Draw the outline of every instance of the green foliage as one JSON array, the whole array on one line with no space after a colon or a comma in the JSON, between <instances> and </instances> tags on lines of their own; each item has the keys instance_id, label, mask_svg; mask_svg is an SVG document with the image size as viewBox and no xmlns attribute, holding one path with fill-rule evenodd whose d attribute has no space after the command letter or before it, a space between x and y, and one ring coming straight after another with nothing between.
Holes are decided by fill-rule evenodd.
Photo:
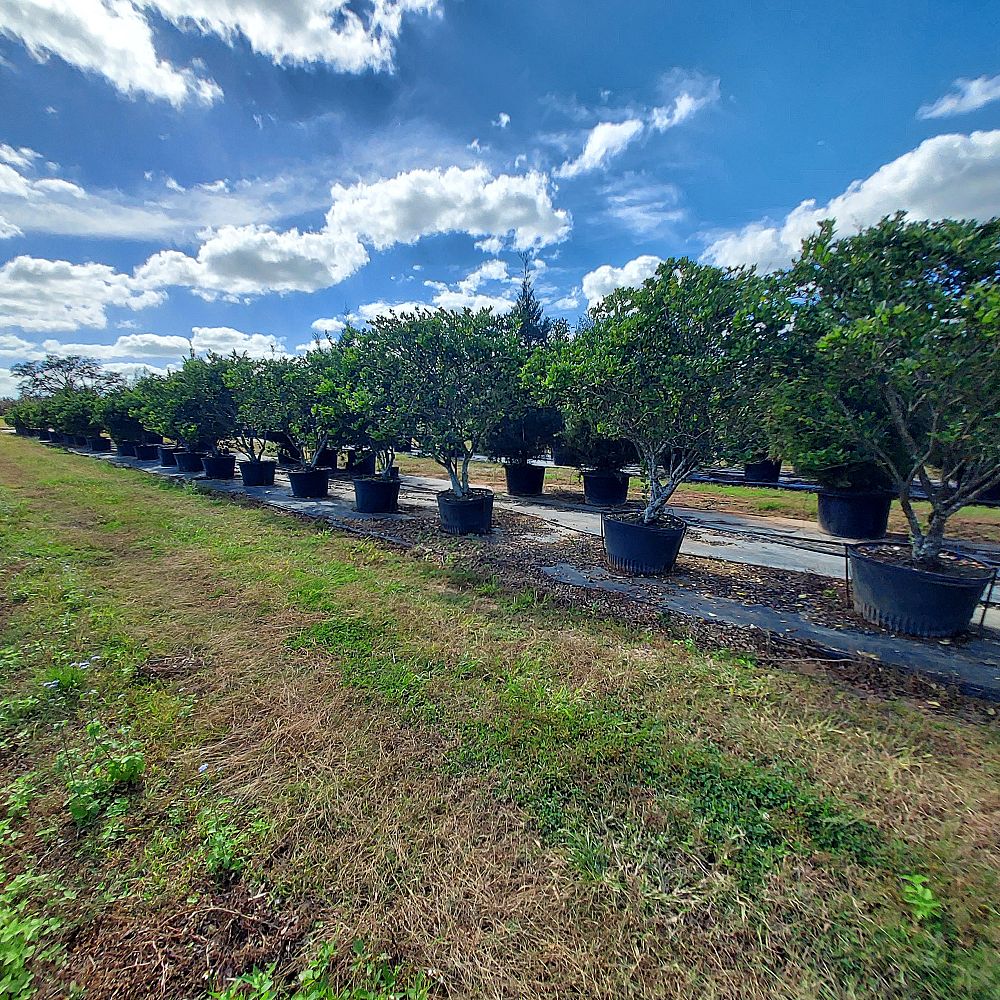
<instances>
[{"instance_id":1,"label":"green foliage","mask_svg":"<svg viewBox=\"0 0 1000 1000\"><path fill-rule=\"evenodd\" d=\"M917 923L935 920L941 913L942 905L928 884L926 876L911 874L902 877L902 895L904 900L909 906Z\"/></svg>"},{"instance_id":2,"label":"green foliage","mask_svg":"<svg viewBox=\"0 0 1000 1000\"><path fill-rule=\"evenodd\" d=\"M67 389L59 391L44 401L44 410L48 423L60 433L82 436L94 436L98 434L102 425L101 411L103 404L103 398L96 389L87 388Z\"/></svg>"},{"instance_id":3,"label":"green foliage","mask_svg":"<svg viewBox=\"0 0 1000 1000\"><path fill-rule=\"evenodd\" d=\"M805 361L798 391L803 401L812 401L813 439L827 437L836 450L875 462L894 484L909 525L915 562L931 564L938 558L948 517L1000 480L1000 294L996 283L1000 268L1000 219L985 223L955 221L907 222L901 213L853 236L835 239L832 221L823 224L818 234L806 241L791 274L797 307L793 336ZM915 477L928 497L932 510L925 524L915 513L909 492ZM778 408L778 418L786 422L787 409Z\"/></svg>"},{"instance_id":4,"label":"green foliage","mask_svg":"<svg viewBox=\"0 0 1000 1000\"><path fill-rule=\"evenodd\" d=\"M98 421L116 442L125 441L145 441L147 432L141 421L133 415L143 403L134 387L120 387L109 392L101 401L97 409Z\"/></svg>"},{"instance_id":5,"label":"green foliage","mask_svg":"<svg viewBox=\"0 0 1000 1000\"><path fill-rule=\"evenodd\" d=\"M600 471L616 471L637 460L636 448L626 440L603 437L595 433L591 424L581 417L570 414L564 420L564 425L557 437L556 442L560 450L561 463L572 465L580 469L592 469Z\"/></svg>"},{"instance_id":6,"label":"green foliage","mask_svg":"<svg viewBox=\"0 0 1000 1000\"><path fill-rule=\"evenodd\" d=\"M192 356L185 359L181 368L162 376L151 375L139 381L134 389L138 404L130 411L144 426L181 443L189 450L214 452L232 436L236 422L236 406L224 376L231 362L214 354L204 358Z\"/></svg>"},{"instance_id":7,"label":"green foliage","mask_svg":"<svg viewBox=\"0 0 1000 1000\"><path fill-rule=\"evenodd\" d=\"M138 741L112 735L99 721L95 720L86 725L87 746L80 748L65 747L57 756L56 769L63 776L68 795L65 805L78 825L83 826L93 821L108 805L114 796L135 786L145 769L145 759Z\"/></svg>"},{"instance_id":8,"label":"green foliage","mask_svg":"<svg viewBox=\"0 0 1000 1000\"><path fill-rule=\"evenodd\" d=\"M367 330L357 335L356 342L364 357L365 383L370 385L387 414L406 415L423 449L448 472L454 494L464 497L469 492L468 467L474 453L481 452L488 435L497 428L512 401L520 396L519 378L524 357L511 323L487 310L458 312L443 309L379 317L371 321Z\"/></svg>"},{"instance_id":9,"label":"green foliage","mask_svg":"<svg viewBox=\"0 0 1000 1000\"><path fill-rule=\"evenodd\" d=\"M48 397L63 391L73 391L84 389L105 393L124 385L124 380L121 375L107 371L98 360L77 355L60 356L48 354L42 359L11 365L11 374L18 380L21 396L28 398Z\"/></svg>"},{"instance_id":10,"label":"green foliage","mask_svg":"<svg viewBox=\"0 0 1000 1000\"><path fill-rule=\"evenodd\" d=\"M649 499L643 517L646 522L656 520L678 484L699 466L723 455L761 417L764 387L787 308L776 281L755 276L751 271L700 265L684 258L666 260L640 288L619 288L591 310L590 320L560 346L546 373L546 384L571 414L589 423L601 437L630 440L640 457L649 487Z\"/></svg>"},{"instance_id":11,"label":"green foliage","mask_svg":"<svg viewBox=\"0 0 1000 1000\"><path fill-rule=\"evenodd\" d=\"M38 429L42 426L43 418L43 410L37 401L32 399L22 399L12 404L8 407L4 416L7 423L19 431Z\"/></svg>"},{"instance_id":12,"label":"green foliage","mask_svg":"<svg viewBox=\"0 0 1000 1000\"><path fill-rule=\"evenodd\" d=\"M223 878L232 878L240 874L246 866L247 862L241 851L243 836L231 820L216 809L205 808L198 816L198 825L205 854L207 868L213 875ZM218 806L225 806L227 802L220 802Z\"/></svg>"},{"instance_id":13,"label":"green foliage","mask_svg":"<svg viewBox=\"0 0 1000 1000\"><path fill-rule=\"evenodd\" d=\"M235 420L232 435L238 447L253 460L260 461L265 453L269 437L283 426L282 414L286 411L286 396L285 379L295 363L290 359L276 356L255 358L234 353L227 361L222 379L234 398Z\"/></svg>"},{"instance_id":14,"label":"green foliage","mask_svg":"<svg viewBox=\"0 0 1000 1000\"><path fill-rule=\"evenodd\" d=\"M255 970L238 978L223 991L210 993L211 1000L429 1000L429 985L422 973L414 976L406 983L403 965L392 963L386 954L372 955L360 940L352 948L351 970L346 985L339 982L343 977L337 976L331 968L336 955L336 947L331 943L322 944L317 955L300 975L296 986L286 987L277 980L275 966Z\"/></svg>"}]
</instances>

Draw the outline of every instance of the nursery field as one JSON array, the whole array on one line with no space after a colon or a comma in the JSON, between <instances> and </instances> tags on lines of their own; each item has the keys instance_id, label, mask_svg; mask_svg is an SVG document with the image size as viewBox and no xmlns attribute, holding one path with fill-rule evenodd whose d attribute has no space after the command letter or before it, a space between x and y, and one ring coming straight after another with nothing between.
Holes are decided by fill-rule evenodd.
<instances>
[{"instance_id":1,"label":"nursery field","mask_svg":"<svg viewBox=\"0 0 1000 1000\"><path fill-rule=\"evenodd\" d=\"M709 483L684 483L671 498L674 505L687 508L769 517L782 517L816 522L817 513L816 494L777 488ZM1000 542L1000 508L971 505L964 508L948 522L949 537L975 541ZM546 470L545 491L549 496L573 502L584 502L580 476L574 468L551 467ZM491 462L477 462L472 466L471 479L499 492L506 490L503 465ZM397 453L396 460L403 473L441 477L441 469L431 458ZM890 515L889 531L905 533L905 520L898 503L894 501ZM630 499L643 499L643 486L639 476L633 476L630 486ZM926 516L928 505L917 503L916 508L921 516Z\"/></svg>"},{"instance_id":2,"label":"nursery field","mask_svg":"<svg viewBox=\"0 0 1000 1000\"><path fill-rule=\"evenodd\" d=\"M47 998L476 998L565 997L986 1000L1000 993L1000 750L996 708L847 686L797 663L767 663L677 638L668 619L635 623L472 571L461 557L475 539L457 541L453 557L401 550L2 434L0 445L0 996Z\"/></svg>"}]
</instances>

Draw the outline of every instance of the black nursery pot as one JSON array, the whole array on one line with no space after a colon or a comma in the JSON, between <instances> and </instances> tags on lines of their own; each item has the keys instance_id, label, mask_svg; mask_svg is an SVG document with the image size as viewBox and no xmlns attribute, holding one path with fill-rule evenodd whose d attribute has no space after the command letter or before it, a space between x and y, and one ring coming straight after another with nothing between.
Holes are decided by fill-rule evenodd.
<instances>
[{"instance_id":1,"label":"black nursery pot","mask_svg":"<svg viewBox=\"0 0 1000 1000\"><path fill-rule=\"evenodd\" d=\"M746 463L744 467L744 480L749 483L776 483L780 480L781 461L764 460L756 462Z\"/></svg>"},{"instance_id":2,"label":"black nursery pot","mask_svg":"<svg viewBox=\"0 0 1000 1000\"><path fill-rule=\"evenodd\" d=\"M639 520L631 518L627 520L605 514L601 516L605 550L612 568L633 575L669 574L675 564L686 530L686 524L678 518L672 518L656 524L644 524Z\"/></svg>"},{"instance_id":3,"label":"black nursery pot","mask_svg":"<svg viewBox=\"0 0 1000 1000\"><path fill-rule=\"evenodd\" d=\"M111 443L109 439L99 436L88 438L87 440L90 451L96 453L105 453L110 451L111 447Z\"/></svg>"},{"instance_id":4,"label":"black nursery pot","mask_svg":"<svg viewBox=\"0 0 1000 1000\"><path fill-rule=\"evenodd\" d=\"M587 503L598 506L617 506L625 503L627 499L630 477L627 473L597 471L583 473L584 496Z\"/></svg>"},{"instance_id":5,"label":"black nursery pot","mask_svg":"<svg viewBox=\"0 0 1000 1000\"><path fill-rule=\"evenodd\" d=\"M374 453L369 453L360 460L354 459L349 466L352 476L359 477L375 476L376 460Z\"/></svg>"},{"instance_id":6,"label":"black nursery pot","mask_svg":"<svg viewBox=\"0 0 1000 1000\"><path fill-rule=\"evenodd\" d=\"M886 533L892 495L880 492L821 491L818 496L818 521L821 529L834 536L858 539L874 539L884 537Z\"/></svg>"},{"instance_id":7,"label":"black nursery pot","mask_svg":"<svg viewBox=\"0 0 1000 1000\"><path fill-rule=\"evenodd\" d=\"M137 443L133 441L118 441L116 443L118 455L121 457L136 457L136 451Z\"/></svg>"},{"instance_id":8,"label":"black nursery pot","mask_svg":"<svg viewBox=\"0 0 1000 1000\"><path fill-rule=\"evenodd\" d=\"M77 435L73 437L72 442L74 446L84 448L88 447L88 437L81 435Z\"/></svg>"},{"instance_id":9,"label":"black nursery pot","mask_svg":"<svg viewBox=\"0 0 1000 1000\"><path fill-rule=\"evenodd\" d=\"M51 441L52 436L48 430L43 429L39 431L38 436L39 441Z\"/></svg>"},{"instance_id":10,"label":"black nursery pot","mask_svg":"<svg viewBox=\"0 0 1000 1000\"><path fill-rule=\"evenodd\" d=\"M329 486L329 471L325 469L302 469L288 472L292 495L298 498L324 498L328 496Z\"/></svg>"},{"instance_id":11,"label":"black nursery pot","mask_svg":"<svg viewBox=\"0 0 1000 1000\"><path fill-rule=\"evenodd\" d=\"M137 444L135 448L135 457L141 461L158 461L159 455L157 446L150 444Z\"/></svg>"},{"instance_id":12,"label":"black nursery pot","mask_svg":"<svg viewBox=\"0 0 1000 1000\"><path fill-rule=\"evenodd\" d=\"M437 496L441 529L447 533L457 535L475 534L486 535L492 530L492 521L494 494L488 490L472 489L467 497L457 498L451 490L439 492Z\"/></svg>"},{"instance_id":13,"label":"black nursery pot","mask_svg":"<svg viewBox=\"0 0 1000 1000\"><path fill-rule=\"evenodd\" d=\"M275 472L277 463L273 461L239 461L239 468L244 487L262 487L274 485Z\"/></svg>"},{"instance_id":14,"label":"black nursery pot","mask_svg":"<svg viewBox=\"0 0 1000 1000\"><path fill-rule=\"evenodd\" d=\"M508 494L514 496L536 496L542 494L544 486L545 467L528 464L509 464L504 466Z\"/></svg>"},{"instance_id":15,"label":"black nursery pot","mask_svg":"<svg viewBox=\"0 0 1000 1000\"><path fill-rule=\"evenodd\" d=\"M195 475L203 472L202 460L205 454L198 452L179 451L174 454L176 466L179 472L188 475Z\"/></svg>"},{"instance_id":16,"label":"black nursery pot","mask_svg":"<svg viewBox=\"0 0 1000 1000\"><path fill-rule=\"evenodd\" d=\"M356 508L358 512L371 514L388 513L394 513L398 511L398 500L401 483L398 478L383 479L370 477L358 477L353 480L356 499Z\"/></svg>"},{"instance_id":17,"label":"black nursery pot","mask_svg":"<svg viewBox=\"0 0 1000 1000\"><path fill-rule=\"evenodd\" d=\"M868 621L894 632L923 637L951 637L966 632L986 588L993 577L994 569L969 559L962 575L924 570L903 562L893 562L878 558L879 545L848 545L852 595L855 610Z\"/></svg>"},{"instance_id":18,"label":"black nursery pot","mask_svg":"<svg viewBox=\"0 0 1000 1000\"><path fill-rule=\"evenodd\" d=\"M233 454L218 454L216 455L207 455L202 458L201 463L207 479L215 480L226 480L234 478L237 457Z\"/></svg>"},{"instance_id":19,"label":"black nursery pot","mask_svg":"<svg viewBox=\"0 0 1000 1000\"><path fill-rule=\"evenodd\" d=\"M158 445L157 448L159 458L159 462L162 467L168 467L172 468L177 466L174 448L166 445Z\"/></svg>"}]
</instances>

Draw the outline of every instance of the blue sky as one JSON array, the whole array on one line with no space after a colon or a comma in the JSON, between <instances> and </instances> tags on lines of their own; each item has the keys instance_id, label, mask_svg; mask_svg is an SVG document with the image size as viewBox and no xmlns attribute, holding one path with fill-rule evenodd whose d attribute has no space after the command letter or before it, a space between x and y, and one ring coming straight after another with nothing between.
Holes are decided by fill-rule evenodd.
<instances>
[{"instance_id":1,"label":"blue sky","mask_svg":"<svg viewBox=\"0 0 1000 1000\"><path fill-rule=\"evenodd\" d=\"M648 0L124 0L0 0L0 395L11 390L8 365L49 352L89 352L120 371L166 367L188 349L297 350L322 331L407 303L503 307L515 295L521 250L533 251L536 284L550 313L571 319L617 285L641 281L666 256L683 254L723 264L783 265L817 220L832 214L845 233L900 208L922 217L1000 215L1000 66L994 2L793 3L781 0L700 5Z\"/></svg>"}]
</instances>

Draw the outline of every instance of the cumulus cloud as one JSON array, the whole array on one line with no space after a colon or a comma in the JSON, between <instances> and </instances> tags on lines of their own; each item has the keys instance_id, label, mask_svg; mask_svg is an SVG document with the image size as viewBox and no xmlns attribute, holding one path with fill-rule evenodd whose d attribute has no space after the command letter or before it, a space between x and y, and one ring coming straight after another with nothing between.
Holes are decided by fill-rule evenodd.
<instances>
[{"instance_id":1,"label":"cumulus cloud","mask_svg":"<svg viewBox=\"0 0 1000 1000\"><path fill-rule=\"evenodd\" d=\"M934 137L880 168L868 178L851 182L846 191L820 207L813 198L802 202L780 222L758 221L716 238L705 250L703 260L724 266L754 263L765 271L787 266L800 250L802 241L823 219L835 218L839 234L853 233L901 209L917 219L966 218L987 219L1000 214L1000 130L967 134L951 134Z\"/></svg>"},{"instance_id":2,"label":"cumulus cloud","mask_svg":"<svg viewBox=\"0 0 1000 1000\"><path fill-rule=\"evenodd\" d=\"M653 275L661 261L659 257L652 255L642 255L621 266L603 265L584 275L582 282L582 290L589 307L596 305L599 301L616 289L622 287L636 287Z\"/></svg>"},{"instance_id":3,"label":"cumulus cloud","mask_svg":"<svg viewBox=\"0 0 1000 1000\"><path fill-rule=\"evenodd\" d=\"M260 333L245 333L229 327L193 327L192 332L192 346L196 353L211 352L222 354L228 354L234 351L256 357L264 357L273 354L285 354L284 342L272 335Z\"/></svg>"},{"instance_id":4,"label":"cumulus cloud","mask_svg":"<svg viewBox=\"0 0 1000 1000\"><path fill-rule=\"evenodd\" d=\"M19 390L19 382L12 374L8 368L0 368L0 398L11 397L17 397Z\"/></svg>"},{"instance_id":5,"label":"cumulus cloud","mask_svg":"<svg viewBox=\"0 0 1000 1000\"><path fill-rule=\"evenodd\" d=\"M967 79L961 78L954 81L953 90L932 103L918 108L917 117L923 119L934 119L968 113L1000 99L1000 75L992 77L981 76L975 79Z\"/></svg>"},{"instance_id":6,"label":"cumulus cloud","mask_svg":"<svg viewBox=\"0 0 1000 1000\"><path fill-rule=\"evenodd\" d=\"M36 160L40 158L41 154L32 149L25 147L16 148L0 142L0 161L11 166L16 170L30 169Z\"/></svg>"},{"instance_id":7,"label":"cumulus cloud","mask_svg":"<svg viewBox=\"0 0 1000 1000\"><path fill-rule=\"evenodd\" d=\"M179 251L161 251L136 270L137 278L149 287L187 286L206 297L257 295L265 292L314 291L340 283L370 260L366 244L380 250L440 233L464 232L474 236L510 236L515 247L525 248L546 245L564 238L570 227L569 213L553 208L547 179L540 173L492 176L484 167L451 169L413 170L391 178L348 186L334 185L331 190L332 202L323 229L313 232L277 231L267 226L226 226L212 233L193 258Z\"/></svg>"},{"instance_id":8,"label":"cumulus cloud","mask_svg":"<svg viewBox=\"0 0 1000 1000\"><path fill-rule=\"evenodd\" d=\"M177 358L185 355L191 347L191 342L182 336L142 333L120 336L112 344L88 343L68 343L53 339L44 340L42 348L46 353L63 356L72 355L82 355L100 360L157 357Z\"/></svg>"},{"instance_id":9,"label":"cumulus cloud","mask_svg":"<svg viewBox=\"0 0 1000 1000\"><path fill-rule=\"evenodd\" d=\"M151 27L139 5L128 0L110 3L105 0L73 0L72 4L58 0L0 0L0 34L19 40L37 61L54 56L81 70L101 75L120 92L131 97L139 95L164 100L177 107L191 101L207 105L221 97L221 89L212 81L198 76L190 69L177 67L159 58L156 52Z\"/></svg>"},{"instance_id":10,"label":"cumulus cloud","mask_svg":"<svg viewBox=\"0 0 1000 1000\"><path fill-rule=\"evenodd\" d=\"M407 15L437 13L440 0L281 0L100 0L0 0L0 34L19 40L38 61L54 56L83 71L99 74L124 95L164 100L177 107L191 101L208 106L223 95L215 81L196 74L191 68L179 67L157 55L149 11L185 30L214 35L231 45L244 38L253 50L277 64L321 64L340 72L392 71L396 44Z\"/></svg>"},{"instance_id":11,"label":"cumulus cloud","mask_svg":"<svg viewBox=\"0 0 1000 1000\"><path fill-rule=\"evenodd\" d=\"M23 235L23 231L17 226L9 222L0 215L0 240L12 238Z\"/></svg>"},{"instance_id":12,"label":"cumulus cloud","mask_svg":"<svg viewBox=\"0 0 1000 1000\"><path fill-rule=\"evenodd\" d=\"M630 119L620 123L604 122L598 124L589 132L582 152L578 157L562 164L556 171L557 176L569 178L598 169L620 153L642 133L644 127L643 122L637 119Z\"/></svg>"},{"instance_id":13,"label":"cumulus cloud","mask_svg":"<svg viewBox=\"0 0 1000 1000\"><path fill-rule=\"evenodd\" d=\"M15 335L0 333L0 359L22 359L27 360L39 353L35 344Z\"/></svg>"},{"instance_id":14,"label":"cumulus cloud","mask_svg":"<svg viewBox=\"0 0 1000 1000\"><path fill-rule=\"evenodd\" d=\"M81 326L104 328L107 323L107 308L116 306L138 311L160 303L164 297L162 293L148 288L142 282L107 265L95 263L75 264L65 261L19 256L0 267L0 329L15 328L40 331L74 330Z\"/></svg>"}]
</instances>

